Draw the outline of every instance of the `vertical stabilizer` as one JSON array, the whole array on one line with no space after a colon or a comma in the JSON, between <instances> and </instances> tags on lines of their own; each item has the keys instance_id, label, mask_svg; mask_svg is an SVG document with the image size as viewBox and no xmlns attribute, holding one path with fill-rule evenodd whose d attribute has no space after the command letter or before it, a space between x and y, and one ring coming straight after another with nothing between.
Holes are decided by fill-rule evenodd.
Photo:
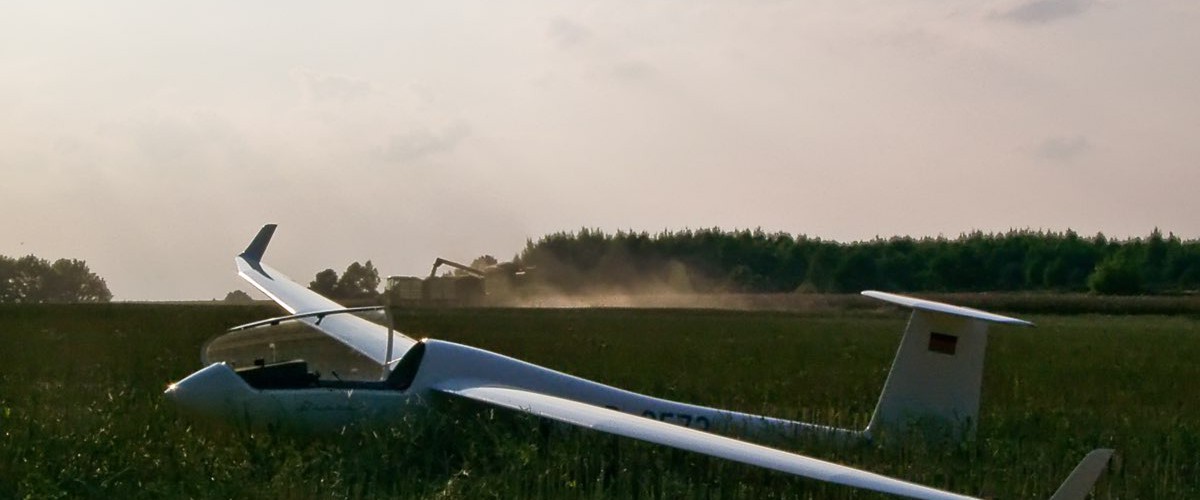
<instances>
[{"instance_id":1,"label":"vertical stabilizer","mask_svg":"<svg viewBox=\"0 0 1200 500\"><path fill-rule=\"evenodd\" d=\"M977 422L987 341L988 322L1024 325L1033 325L1025 321L966 308L879 292L862 292L867 296L910 307L913 311L867 431L869 435L882 428L903 429L916 420L949 424L953 430L972 433Z\"/></svg>"}]
</instances>

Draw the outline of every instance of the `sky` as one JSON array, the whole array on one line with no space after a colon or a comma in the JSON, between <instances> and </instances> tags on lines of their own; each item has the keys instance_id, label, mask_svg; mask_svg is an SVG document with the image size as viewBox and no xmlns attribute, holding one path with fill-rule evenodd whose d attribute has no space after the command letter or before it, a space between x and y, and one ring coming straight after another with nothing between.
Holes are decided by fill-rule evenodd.
<instances>
[{"instance_id":1,"label":"sky","mask_svg":"<svg viewBox=\"0 0 1200 500\"><path fill-rule=\"evenodd\" d=\"M509 260L533 237L582 227L655 232L688 228L758 228L846 241L899 235L952 237L971 230L1046 229L1123 237L1147 235L1155 226L1189 240L1200 236L1200 3L1193 0L704 0L308 2L7 1L0 10L0 255L85 259L119 300L211 299L249 286L237 279L232 260L265 222L281 225L265 260L305 284L319 271L370 259L384 275L423 275L437 256L466 261L485 253Z\"/></svg>"}]
</instances>

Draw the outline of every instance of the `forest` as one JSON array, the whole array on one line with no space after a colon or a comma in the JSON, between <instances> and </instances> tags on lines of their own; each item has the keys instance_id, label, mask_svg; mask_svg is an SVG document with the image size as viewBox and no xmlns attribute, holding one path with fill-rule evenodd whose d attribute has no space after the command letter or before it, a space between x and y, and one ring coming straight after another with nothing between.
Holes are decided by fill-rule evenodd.
<instances>
[{"instance_id":1,"label":"forest","mask_svg":"<svg viewBox=\"0 0 1200 500\"><path fill-rule=\"evenodd\" d=\"M599 290L644 291L648 289L700 292L776 293L797 292L854 292L865 289L950 292L995 291L1031 291L1092 292L1102 294L1184 294L1200 288L1200 240L1185 240L1155 229L1146 237L1111 239L1101 233L1087 238L1072 231L1013 230L1001 233L970 232L954 237L894 237L847 243L760 229L728 231L715 228L657 233L620 231L613 234L585 228L575 232L557 232L529 242L514 262L531 270L537 281L571 294Z\"/></svg>"}]
</instances>

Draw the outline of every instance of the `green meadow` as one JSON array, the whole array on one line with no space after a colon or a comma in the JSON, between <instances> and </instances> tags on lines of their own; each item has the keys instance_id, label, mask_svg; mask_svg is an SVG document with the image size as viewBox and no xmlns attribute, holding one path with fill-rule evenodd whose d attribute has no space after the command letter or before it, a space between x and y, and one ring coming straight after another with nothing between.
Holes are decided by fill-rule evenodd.
<instances>
[{"instance_id":1,"label":"green meadow","mask_svg":"<svg viewBox=\"0 0 1200 500\"><path fill-rule=\"evenodd\" d=\"M883 498L877 495L463 403L448 403L422 414L397 416L394 425L318 436L198 424L177 413L161 395L166 385L200 367L199 346L231 326L280 313L274 306L106 304L0 306L0 498L708 498ZM1037 308L1037 314L1018 314L1039 324L1036 329L991 328L979 429L973 440L949 445L909 435L886 435L870 443L836 443L809 437L770 445L908 480L971 495L998 498L1048 498L1084 454L1095 447L1114 447L1118 454L1094 493L1097 498L1200 498L1200 316L1187 312L1170 315L1051 314ZM908 316L902 309L854 307L795 312L633 309L509 309L409 310L397 313L397 327L412 336L451 340L481 347L577 375L660 397L851 428L866 426Z\"/></svg>"}]
</instances>

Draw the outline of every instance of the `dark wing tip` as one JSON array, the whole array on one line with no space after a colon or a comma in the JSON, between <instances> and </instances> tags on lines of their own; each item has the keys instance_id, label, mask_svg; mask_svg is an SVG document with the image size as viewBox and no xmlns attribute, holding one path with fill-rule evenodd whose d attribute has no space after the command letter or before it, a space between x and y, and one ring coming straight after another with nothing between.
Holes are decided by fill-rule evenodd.
<instances>
[{"instance_id":1,"label":"dark wing tip","mask_svg":"<svg viewBox=\"0 0 1200 500\"><path fill-rule=\"evenodd\" d=\"M250 262L259 262L262 258L277 226L276 224L265 224L245 250L239 256Z\"/></svg>"}]
</instances>

